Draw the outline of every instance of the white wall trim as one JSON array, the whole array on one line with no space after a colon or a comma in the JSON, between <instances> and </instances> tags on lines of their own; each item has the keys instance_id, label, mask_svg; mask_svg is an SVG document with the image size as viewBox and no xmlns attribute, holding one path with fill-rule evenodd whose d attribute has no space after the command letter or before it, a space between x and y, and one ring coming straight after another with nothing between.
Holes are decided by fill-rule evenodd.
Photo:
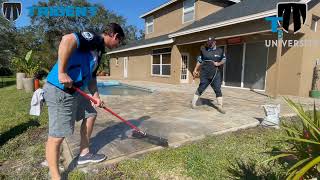
<instances>
[{"instance_id":1,"label":"white wall trim","mask_svg":"<svg viewBox=\"0 0 320 180\"><path fill-rule=\"evenodd\" d=\"M108 55L117 53L121 52L125 52L127 51L139 49L146 48L150 47L163 45L170 44L174 42L173 39L169 39L169 40L159 42L148 44L137 46L133 47L120 50L116 51L112 51L107 53Z\"/></svg>"}]
</instances>

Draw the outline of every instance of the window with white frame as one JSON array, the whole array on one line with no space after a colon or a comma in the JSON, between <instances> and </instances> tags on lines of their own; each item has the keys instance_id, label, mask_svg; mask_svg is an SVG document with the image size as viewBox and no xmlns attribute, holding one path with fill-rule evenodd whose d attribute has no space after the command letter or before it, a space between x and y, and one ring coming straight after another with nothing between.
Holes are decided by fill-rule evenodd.
<instances>
[{"instance_id":1,"label":"window with white frame","mask_svg":"<svg viewBox=\"0 0 320 180\"><path fill-rule=\"evenodd\" d=\"M319 22L320 17L314 15L312 16L311 29L312 31L317 32L318 24L318 20Z\"/></svg>"},{"instance_id":2,"label":"window with white frame","mask_svg":"<svg viewBox=\"0 0 320 180\"><path fill-rule=\"evenodd\" d=\"M153 32L154 30L154 20L152 16L151 16L147 18L146 18L145 22L147 23L145 25L146 29L146 34L149 34Z\"/></svg>"},{"instance_id":3,"label":"window with white frame","mask_svg":"<svg viewBox=\"0 0 320 180\"><path fill-rule=\"evenodd\" d=\"M170 76L171 74L171 48L164 48L166 49L162 49L154 50L152 56L152 70L151 74L153 75L166 76Z\"/></svg>"},{"instance_id":4,"label":"window with white frame","mask_svg":"<svg viewBox=\"0 0 320 180\"><path fill-rule=\"evenodd\" d=\"M193 21L195 18L195 0L185 0L183 4L183 23L185 23Z\"/></svg>"}]
</instances>

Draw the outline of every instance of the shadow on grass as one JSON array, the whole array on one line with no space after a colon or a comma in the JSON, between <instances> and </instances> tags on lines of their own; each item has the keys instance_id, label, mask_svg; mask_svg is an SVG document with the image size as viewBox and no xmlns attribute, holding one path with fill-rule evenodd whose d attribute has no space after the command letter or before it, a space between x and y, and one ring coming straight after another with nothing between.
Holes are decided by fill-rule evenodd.
<instances>
[{"instance_id":1,"label":"shadow on grass","mask_svg":"<svg viewBox=\"0 0 320 180\"><path fill-rule=\"evenodd\" d=\"M15 83L16 85L16 81L14 80L4 80L0 78L0 88L2 88L14 85Z\"/></svg>"},{"instance_id":2,"label":"shadow on grass","mask_svg":"<svg viewBox=\"0 0 320 180\"><path fill-rule=\"evenodd\" d=\"M19 135L23 133L29 129L31 127L36 127L40 126L40 124L37 119L29 119L29 121L18 125L3 133L0 137L0 147L10 140L10 139L14 138Z\"/></svg>"},{"instance_id":3,"label":"shadow on grass","mask_svg":"<svg viewBox=\"0 0 320 180\"><path fill-rule=\"evenodd\" d=\"M275 172L273 172L269 169L261 167L257 167L258 165L252 161L246 162L239 160L238 160L234 163L235 162L230 162L231 165L230 166L228 170L227 169L228 173L227 179L248 180L275 180L284 179L286 178L282 175ZM260 170L257 169L260 168Z\"/></svg>"}]
</instances>

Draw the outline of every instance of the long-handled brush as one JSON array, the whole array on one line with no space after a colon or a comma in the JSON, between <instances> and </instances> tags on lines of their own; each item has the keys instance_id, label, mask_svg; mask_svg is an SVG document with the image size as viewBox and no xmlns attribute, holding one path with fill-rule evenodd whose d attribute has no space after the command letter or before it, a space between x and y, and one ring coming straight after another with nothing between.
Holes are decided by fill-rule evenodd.
<instances>
[{"instance_id":1,"label":"long-handled brush","mask_svg":"<svg viewBox=\"0 0 320 180\"><path fill-rule=\"evenodd\" d=\"M164 138L148 134L137 127L133 125L133 124L126 120L121 117L110 109L104 106L100 108L102 108L106 111L110 113L115 116L127 125L132 129L134 130L132 136L138 138L143 139L153 144L161 146L168 147L168 140ZM98 102L93 98L78 88L76 87L71 88L80 94L87 99L91 101L95 104Z\"/></svg>"}]
</instances>

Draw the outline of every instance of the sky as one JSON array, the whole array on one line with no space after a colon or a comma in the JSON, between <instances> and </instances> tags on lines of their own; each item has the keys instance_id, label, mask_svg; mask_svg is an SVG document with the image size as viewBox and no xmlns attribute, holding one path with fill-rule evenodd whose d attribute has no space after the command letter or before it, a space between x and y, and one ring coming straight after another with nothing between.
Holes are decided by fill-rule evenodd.
<instances>
[{"instance_id":1,"label":"sky","mask_svg":"<svg viewBox=\"0 0 320 180\"><path fill-rule=\"evenodd\" d=\"M127 24L131 25L135 25L138 29L144 29L144 20L138 17L156 7L169 1L170 0L88 0L88 2L96 3L102 5L107 9L112 11L119 15L124 16L127 20ZM23 8L21 17L16 21L16 26L19 27L29 25L30 21L30 17L28 15L28 9L26 9L39 1L40 0L22 0L22 8ZM18 1L11 1L14 2L20 2Z\"/></svg>"}]
</instances>

